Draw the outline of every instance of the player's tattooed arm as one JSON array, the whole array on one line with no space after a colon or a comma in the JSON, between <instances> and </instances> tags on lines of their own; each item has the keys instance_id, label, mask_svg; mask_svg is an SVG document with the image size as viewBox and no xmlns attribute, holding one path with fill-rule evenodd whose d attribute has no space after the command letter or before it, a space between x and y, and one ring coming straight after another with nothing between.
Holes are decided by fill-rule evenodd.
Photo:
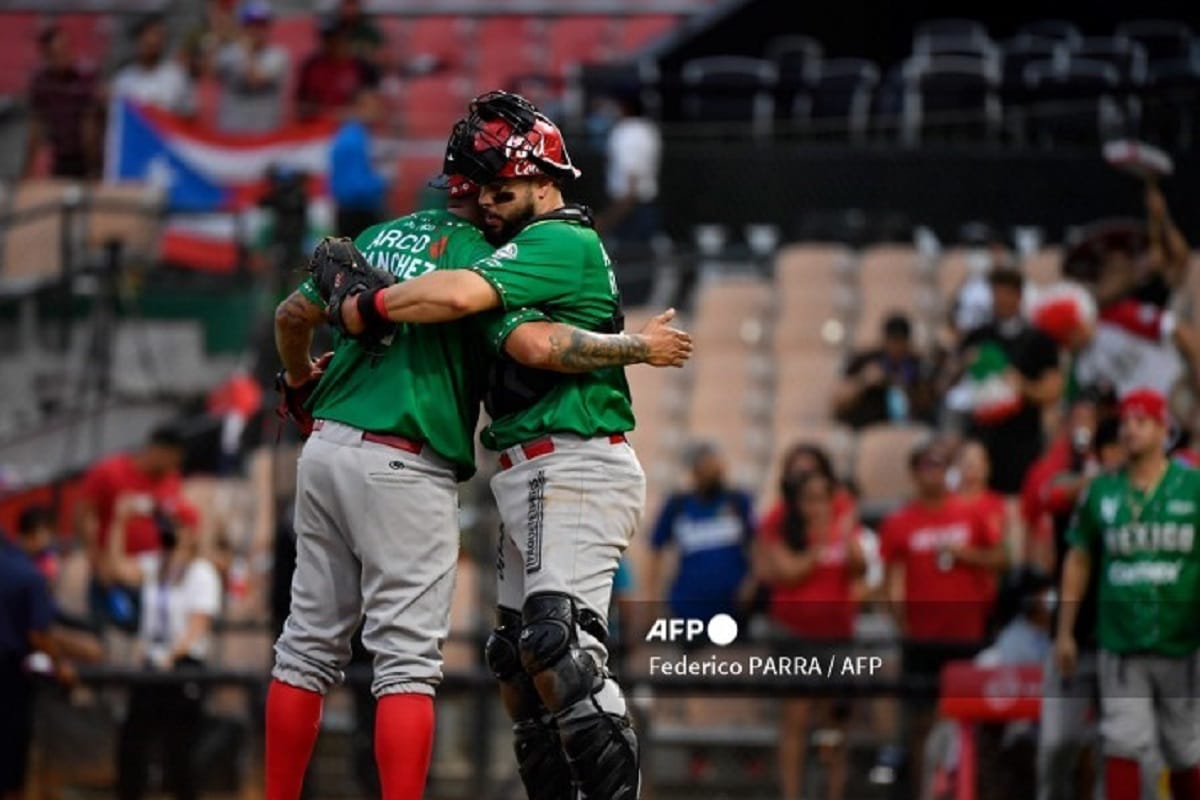
<instances>
[{"instance_id":1,"label":"player's tattooed arm","mask_svg":"<svg viewBox=\"0 0 1200 800\"><path fill-rule=\"evenodd\" d=\"M567 373L583 373L606 367L646 363L656 366L682 366L691 355L692 345L690 335L667 325L675 315L673 309L653 318L638 334L604 334L592 332L558 322L536 321L520 324L505 341L505 351L520 363L542 369Z\"/></svg>"},{"instance_id":2,"label":"player's tattooed arm","mask_svg":"<svg viewBox=\"0 0 1200 800\"><path fill-rule=\"evenodd\" d=\"M311 301L298 291L294 291L276 307L274 328L276 348L289 380L294 384L300 384L310 376L313 368L311 353L314 330L325 321L324 308Z\"/></svg>"},{"instance_id":3,"label":"player's tattooed arm","mask_svg":"<svg viewBox=\"0 0 1200 800\"><path fill-rule=\"evenodd\" d=\"M604 367L630 365L644 362L649 357L650 349L648 343L640 335L620 334L598 334L554 322L548 335L547 368L563 372L587 372Z\"/></svg>"}]
</instances>

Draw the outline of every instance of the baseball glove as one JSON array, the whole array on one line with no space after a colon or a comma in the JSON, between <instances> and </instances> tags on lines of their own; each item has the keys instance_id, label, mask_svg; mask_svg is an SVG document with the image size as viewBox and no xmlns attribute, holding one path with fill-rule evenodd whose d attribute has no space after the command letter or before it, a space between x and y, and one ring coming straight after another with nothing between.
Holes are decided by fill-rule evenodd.
<instances>
[{"instance_id":1,"label":"baseball glove","mask_svg":"<svg viewBox=\"0 0 1200 800\"><path fill-rule=\"evenodd\" d=\"M395 276L384 270L373 267L348 237L327 237L317 245L309 262L308 269L319 294L326 304L326 315L337 330L344 335L351 335L345 328L341 313L341 307L344 300L352 295L390 286L396 282ZM367 331L354 338L365 339L383 339L390 331L390 325L387 331Z\"/></svg>"},{"instance_id":2,"label":"baseball glove","mask_svg":"<svg viewBox=\"0 0 1200 800\"><path fill-rule=\"evenodd\" d=\"M286 371L281 369L275 376L275 386L280 394L280 400L276 410L276 415L283 420L290 419L297 425L302 439L306 439L312 432L315 421L311 413L306 407L307 402L318 384L319 377L311 378L298 386L293 387L286 381Z\"/></svg>"}]
</instances>

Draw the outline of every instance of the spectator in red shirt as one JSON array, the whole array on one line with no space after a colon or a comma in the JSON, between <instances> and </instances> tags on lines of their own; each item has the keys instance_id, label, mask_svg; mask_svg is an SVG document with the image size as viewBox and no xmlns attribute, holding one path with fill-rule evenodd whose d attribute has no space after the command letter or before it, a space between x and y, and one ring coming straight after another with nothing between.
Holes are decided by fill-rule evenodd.
<instances>
[{"instance_id":1,"label":"spectator in red shirt","mask_svg":"<svg viewBox=\"0 0 1200 800\"><path fill-rule=\"evenodd\" d=\"M989 488L990 472L990 462L986 448L976 439L966 439L959 446L956 456L955 465L958 475L957 496L977 513L991 530L990 535L1000 543L1007 544L1006 535L1010 527L1008 523L1009 515L1007 502L1005 497ZM992 575L989 579L990 587L990 599L994 600L998 588Z\"/></svg>"},{"instance_id":2,"label":"spectator in red shirt","mask_svg":"<svg viewBox=\"0 0 1200 800\"><path fill-rule=\"evenodd\" d=\"M815 469L801 477L792 495L793 499L778 522L761 525L755 547L753 568L757 579L769 589L769 617L785 636L826 643L845 642L853 637L856 612L854 581L864 568L864 557L857 538L857 525L852 516L839 516L833 508L838 485L824 472ZM799 800L803 786L810 718L814 702L806 698L791 698L784 702L779 747L780 778L783 800ZM818 715L828 718L843 737L828 755L828 799L837 800L843 796L846 779L846 757L844 738L848 709L843 705L835 707L828 697L815 702ZM809 648L792 646L786 656L812 652Z\"/></svg>"},{"instance_id":3,"label":"spectator in red shirt","mask_svg":"<svg viewBox=\"0 0 1200 800\"><path fill-rule=\"evenodd\" d=\"M353 108L357 96L362 88L375 89L379 83L378 70L367 60L355 54L350 29L335 18L327 18L321 21L319 48L301 64L296 91L297 117L304 121L323 116L340 119Z\"/></svg>"},{"instance_id":4,"label":"spectator in red shirt","mask_svg":"<svg viewBox=\"0 0 1200 800\"><path fill-rule=\"evenodd\" d=\"M1055 547L1056 532L1065 533L1067 522L1079 493L1096 468L1093 447L1098 425L1097 406L1093 395L1089 393L1078 398L1072 403L1060 431L1043 454L1026 473L1020 496L1021 515L1027 530L1029 543L1028 560L1050 574L1055 574L1056 552L1066 552Z\"/></svg>"},{"instance_id":5,"label":"spectator in red shirt","mask_svg":"<svg viewBox=\"0 0 1200 800\"><path fill-rule=\"evenodd\" d=\"M942 442L922 442L910 453L909 464L916 491L914 500L885 517L882 528L882 555L887 570L886 589L902 638L903 675L906 681L922 682L936 679L947 660L971 657L983 646L991 601L985 582L1005 567L1006 557L997 533L969 504L948 492L946 476L950 453ZM918 694L905 697L901 745L909 747L913 796L919 796L924 743L934 720L934 705L929 697Z\"/></svg>"},{"instance_id":6,"label":"spectator in red shirt","mask_svg":"<svg viewBox=\"0 0 1200 800\"><path fill-rule=\"evenodd\" d=\"M144 446L136 452L115 454L94 464L84 477L80 513L80 534L85 546L93 578L90 596L93 612L99 623L105 620L133 622L129 619L115 620L105 578L110 572L105 550L112 526L117 498L129 494L132 513L125 526L125 553L131 556L156 551L160 544L159 530L155 520L155 511L165 503L173 502L182 495L180 469L185 451L184 439L174 427L164 426L153 431Z\"/></svg>"}]
</instances>

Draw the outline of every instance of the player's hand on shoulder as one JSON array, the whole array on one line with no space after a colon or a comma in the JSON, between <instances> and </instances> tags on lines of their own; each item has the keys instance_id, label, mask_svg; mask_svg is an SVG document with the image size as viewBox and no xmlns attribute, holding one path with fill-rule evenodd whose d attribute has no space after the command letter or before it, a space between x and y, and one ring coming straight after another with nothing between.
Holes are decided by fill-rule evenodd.
<instances>
[{"instance_id":1,"label":"player's hand on shoulder","mask_svg":"<svg viewBox=\"0 0 1200 800\"><path fill-rule=\"evenodd\" d=\"M691 335L670 325L676 314L675 309L671 308L652 318L645 324L639 334L649 349L644 362L656 367L682 367L691 356L693 347Z\"/></svg>"}]
</instances>

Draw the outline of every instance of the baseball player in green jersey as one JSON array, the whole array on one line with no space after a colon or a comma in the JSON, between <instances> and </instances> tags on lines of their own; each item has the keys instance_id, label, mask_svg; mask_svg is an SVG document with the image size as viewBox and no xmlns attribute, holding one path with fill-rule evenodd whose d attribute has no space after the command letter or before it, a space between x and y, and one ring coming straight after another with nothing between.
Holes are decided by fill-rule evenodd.
<instances>
[{"instance_id":1,"label":"baseball player in green jersey","mask_svg":"<svg viewBox=\"0 0 1200 800\"><path fill-rule=\"evenodd\" d=\"M341 338L309 402L316 421L298 463L296 512L297 556L289 616L275 647L275 661L267 705L266 790L267 800L296 800L315 740L324 693L338 682L351 654L351 636L362 619L364 647L374 656L373 692L377 698L375 748L385 800L418 800L423 793L434 726L432 697L441 677L441 641L446 637L459 543L457 483L475 472L473 439L487 368L482 343L470 322L431 326L400 326L380 343ZM365 230L355 242L368 263L402 281L455 264L470 263L493 252L478 226L478 206L469 181L451 179L449 209L418 212ZM303 383L317 367L310 355L313 329L325 321L327 298L310 279L279 306L276 318L277 347L291 385ZM639 360L665 365L681 363L691 345L686 334L668 327L663 314L637 337L643 347L632 356L625 337L614 337L605 357L618 364ZM528 344L539 336L571 336L569 327L550 322L520 326L513 335Z\"/></svg>"},{"instance_id":2,"label":"baseball player in green jersey","mask_svg":"<svg viewBox=\"0 0 1200 800\"><path fill-rule=\"evenodd\" d=\"M1071 546L1064 569L1055 656L1062 674L1069 677L1076 667L1075 617L1093 571L1098 582L1098 632L1101 711L1100 731L1105 755L1105 787L1108 800L1137 800L1141 794L1140 766L1157 743L1170 771L1171 796L1176 800L1200 800L1200 577L1200 550L1195 539L1200 523L1200 473L1167 458L1168 418L1165 397L1150 388L1133 390L1120 400L1121 438L1128 456L1125 469L1093 478L1077 508L1067 539Z\"/></svg>"},{"instance_id":3,"label":"baseball player in green jersey","mask_svg":"<svg viewBox=\"0 0 1200 800\"><path fill-rule=\"evenodd\" d=\"M485 652L514 725L514 745L520 773L531 800L573 800L579 791L590 800L634 800L640 791L639 747L621 690L607 671L606 622L614 574L640 518L645 498L645 475L624 435L635 426L625 372L600 359L597 343L621 327L619 291L612 267L586 209L564 203L561 185L577 176L557 126L521 98L496 91L475 99L468 119L451 135L451 160L464 175L481 184L480 202L489 231L507 241L494 253L458 270L440 271L393 287L367 292L342 305L343 324L351 330L378 325L380 320L438 323L478 313L482 334L497 358L484 402L491 421L481 436L484 446L499 453L499 470L490 482L502 522L498 562L499 622ZM584 330L549 339L550 352L580 374L564 375L529 369L517 362L537 362L511 335L529 321L569 323ZM634 337L626 337L631 351L643 347Z\"/></svg>"}]
</instances>

